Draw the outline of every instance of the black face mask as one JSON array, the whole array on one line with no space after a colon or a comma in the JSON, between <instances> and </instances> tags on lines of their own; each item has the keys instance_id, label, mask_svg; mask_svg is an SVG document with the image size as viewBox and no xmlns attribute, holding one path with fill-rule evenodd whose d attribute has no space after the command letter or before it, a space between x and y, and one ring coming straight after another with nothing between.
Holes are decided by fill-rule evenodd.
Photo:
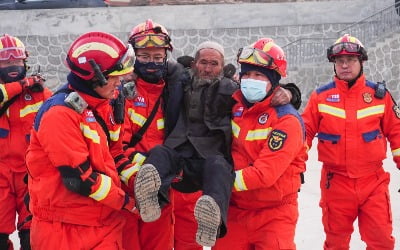
<instances>
[{"instance_id":1,"label":"black face mask","mask_svg":"<svg viewBox=\"0 0 400 250\"><path fill-rule=\"evenodd\" d=\"M0 78L3 82L8 83L18 81L24 79L26 75L26 70L25 66L8 66L10 67L0 68ZM17 76L13 77L9 76L9 73L13 72L12 73L18 72Z\"/></svg>"},{"instance_id":2,"label":"black face mask","mask_svg":"<svg viewBox=\"0 0 400 250\"><path fill-rule=\"evenodd\" d=\"M151 83L157 83L164 77L164 73L166 70L166 63L164 63L160 65L153 62L146 63L142 63L137 60L135 62L134 68L134 72L141 78L145 81ZM149 72L146 70L151 69L156 71L153 72Z\"/></svg>"}]
</instances>

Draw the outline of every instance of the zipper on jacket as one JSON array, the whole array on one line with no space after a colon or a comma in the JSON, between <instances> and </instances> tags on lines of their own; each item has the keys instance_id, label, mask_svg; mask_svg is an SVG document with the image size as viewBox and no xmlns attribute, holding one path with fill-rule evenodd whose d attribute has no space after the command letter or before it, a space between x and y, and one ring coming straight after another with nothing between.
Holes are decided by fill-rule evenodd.
<instances>
[{"instance_id":1,"label":"zipper on jacket","mask_svg":"<svg viewBox=\"0 0 400 250\"><path fill-rule=\"evenodd\" d=\"M327 190L328 189L330 188L330 181L333 177L334 173L332 172L328 172L327 174L327 178L325 186Z\"/></svg>"}]
</instances>

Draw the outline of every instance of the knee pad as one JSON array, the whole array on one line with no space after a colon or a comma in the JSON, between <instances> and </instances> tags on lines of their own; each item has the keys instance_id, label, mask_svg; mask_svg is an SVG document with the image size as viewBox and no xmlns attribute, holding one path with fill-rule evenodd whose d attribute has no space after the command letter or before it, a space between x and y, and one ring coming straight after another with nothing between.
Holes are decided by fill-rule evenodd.
<instances>
[{"instance_id":1,"label":"knee pad","mask_svg":"<svg viewBox=\"0 0 400 250\"><path fill-rule=\"evenodd\" d=\"M20 240L21 250L31 250L30 241L30 230L22 230L18 233Z\"/></svg>"}]
</instances>

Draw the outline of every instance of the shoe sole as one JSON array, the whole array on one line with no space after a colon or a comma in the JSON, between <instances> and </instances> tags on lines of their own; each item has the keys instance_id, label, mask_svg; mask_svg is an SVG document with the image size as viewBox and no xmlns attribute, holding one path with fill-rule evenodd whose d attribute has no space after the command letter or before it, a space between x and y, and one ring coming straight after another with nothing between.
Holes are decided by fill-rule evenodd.
<instances>
[{"instance_id":1,"label":"shoe sole","mask_svg":"<svg viewBox=\"0 0 400 250\"><path fill-rule=\"evenodd\" d=\"M220 224L221 219L221 215L219 207L213 198L207 195L202 195L198 200L195 207L194 212L195 217L198 223L198 228L196 234L196 240L198 244L203 246L210 247L214 246Z\"/></svg>"},{"instance_id":2,"label":"shoe sole","mask_svg":"<svg viewBox=\"0 0 400 250\"><path fill-rule=\"evenodd\" d=\"M137 204L136 204L140 213L141 219L145 222L151 222L157 220L161 215L161 211L160 206L158 200L158 192L161 185L161 180L157 170L153 165L149 164L144 164L139 170L135 179L134 192L135 190L135 197Z\"/></svg>"}]
</instances>

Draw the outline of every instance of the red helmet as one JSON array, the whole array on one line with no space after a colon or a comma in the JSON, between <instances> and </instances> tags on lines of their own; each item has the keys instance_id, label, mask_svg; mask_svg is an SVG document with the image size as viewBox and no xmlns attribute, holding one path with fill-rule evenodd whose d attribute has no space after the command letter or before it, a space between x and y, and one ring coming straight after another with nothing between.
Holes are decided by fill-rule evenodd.
<instances>
[{"instance_id":1,"label":"red helmet","mask_svg":"<svg viewBox=\"0 0 400 250\"><path fill-rule=\"evenodd\" d=\"M90 80L97 74L96 70L101 72L105 76L117 76L124 75L133 71L133 61L134 53L132 48L130 45L126 46L120 39L111 34L102 32L89 32L82 35L75 40L70 47L66 57L67 65L73 73L86 80Z\"/></svg>"},{"instance_id":2,"label":"red helmet","mask_svg":"<svg viewBox=\"0 0 400 250\"><path fill-rule=\"evenodd\" d=\"M4 34L0 39L0 60L3 61L11 59L26 59L28 56L24 44L16 37L11 36L7 34Z\"/></svg>"},{"instance_id":3,"label":"red helmet","mask_svg":"<svg viewBox=\"0 0 400 250\"><path fill-rule=\"evenodd\" d=\"M133 28L129 37L129 42L135 49L142 48L150 48L152 47L165 48L172 51L173 47L172 48L171 40L167 31L164 26L154 22L150 19L145 22L139 24Z\"/></svg>"},{"instance_id":4,"label":"red helmet","mask_svg":"<svg viewBox=\"0 0 400 250\"><path fill-rule=\"evenodd\" d=\"M246 47L240 48L237 57L238 63L245 63L254 65L274 70L278 72L282 77L286 76L287 63L284 52L271 38L261 38L251 45Z\"/></svg>"},{"instance_id":5,"label":"red helmet","mask_svg":"<svg viewBox=\"0 0 400 250\"><path fill-rule=\"evenodd\" d=\"M367 52L366 51L362 43L356 38L347 34L345 34L345 35L336 40L336 42L331 46L327 49L327 57L329 61L330 62L334 62L334 57L341 55L355 55L359 56L362 61L364 61L368 60Z\"/></svg>"}]
</instances>

